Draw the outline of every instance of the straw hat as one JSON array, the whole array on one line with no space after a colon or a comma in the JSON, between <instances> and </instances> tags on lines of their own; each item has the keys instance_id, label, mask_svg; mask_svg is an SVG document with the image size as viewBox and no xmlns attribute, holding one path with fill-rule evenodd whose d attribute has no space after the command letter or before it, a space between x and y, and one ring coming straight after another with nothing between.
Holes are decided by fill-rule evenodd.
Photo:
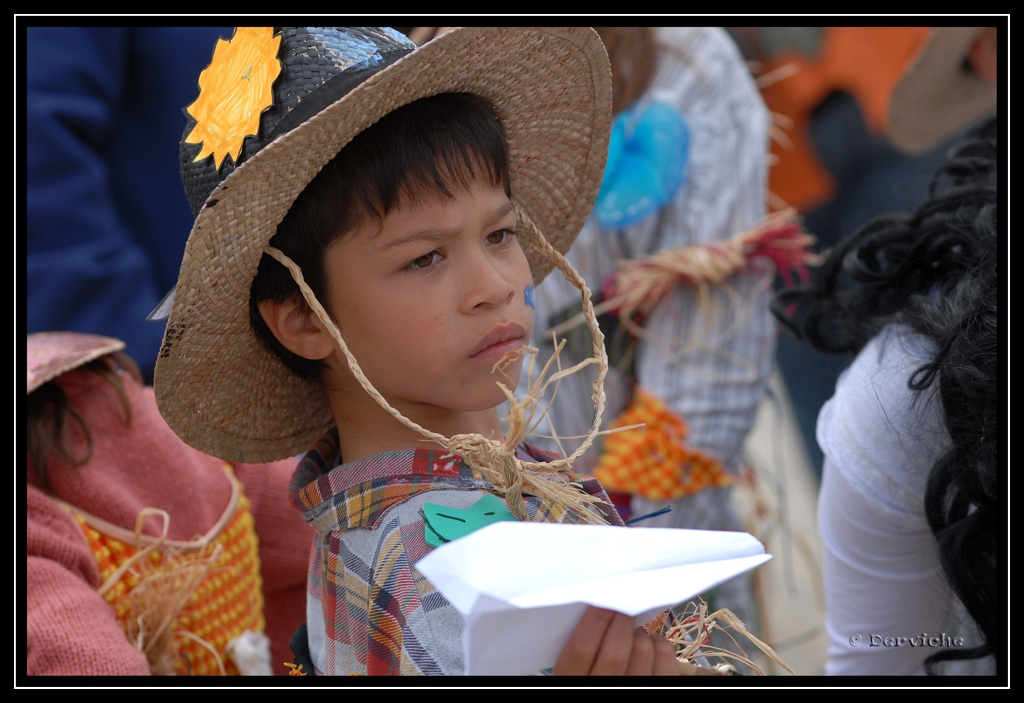
<instances>
[{"instance_id":1,"label":"straw hat","mask_svg":"<svg viewBox=\"0 0 1024 703\"><path fill-rule=\"evenodd\" d=\"M904 74L891 96L889 109L890 141L898 148L910 154L923 153L995 108L997 98L996 85L964 67L964 61L974 43L985 27L935 27Z\"/></svg>"},{"instance_id":2,"label":"straw hat","mask_svg":"<svg viewBox=\"0 0 1024 703\"><path fill-rule=\"evenodd\" d=\"M588 28L457 28L418 48L401 34L386 28L285 28L276 35L267 28L238 29L231 43L220 40L210 67L200 77L200 98L185 110L190 119L181 147L182 178L197 218L186 247L154 379L158 405L167 422L187 443L205 452L232 461L270 461L306 451L335 423L322 386L299 379L257 341L249 324L249 290L265 248L299 193L346 143L390 111L418 99L445 92L471 92L494 101L507 134L513 199L559 253L567 251L589 214L598 191L606 158L611 116L611 74L606 52L596 33ZM553 264L528 240L523 243L536 283L550 271Z\"/></svg>"},{"instance_id":3,"label":"straw hat","mask_svg":"<svg viewBox=\"0 0 1024 703\"><path fill-rule=\"evenodd\" d=\"M31 393L41 385L89 362L101 357L125 349L125 343L117 339L96 335L72 332L41 332L27 335L27 393Z\"/></svg>"}]
</instances>

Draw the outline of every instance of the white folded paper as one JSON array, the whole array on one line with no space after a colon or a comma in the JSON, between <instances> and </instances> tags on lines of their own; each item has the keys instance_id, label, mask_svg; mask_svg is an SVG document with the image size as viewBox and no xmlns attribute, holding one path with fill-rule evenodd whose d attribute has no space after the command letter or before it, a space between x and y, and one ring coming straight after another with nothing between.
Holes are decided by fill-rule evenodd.
<instances>
[{"instance_id":1,"label":"white folded paper","mask_svg":"<svg viewBox=\"0 0 1024 703\"><path fill-rule=\"evenodd\" d=\"M416 566L464 617L463 644L466 675L516 675L533 673L553 665L589 604L635 616L638 624L770 559L761 543L748 533L692 530L539 523L498 522L445 545L420 560Z\"/></svg>"}]
</instances>

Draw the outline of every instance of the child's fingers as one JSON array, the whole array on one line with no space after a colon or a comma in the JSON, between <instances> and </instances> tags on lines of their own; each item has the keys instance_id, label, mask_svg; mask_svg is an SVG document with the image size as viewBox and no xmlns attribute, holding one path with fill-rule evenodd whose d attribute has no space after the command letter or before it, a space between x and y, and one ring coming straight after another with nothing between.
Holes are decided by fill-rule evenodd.
<instances>
[{"instance_id":1,"label":"child's fingers","mask_svg":"<svg viewBox=\"0 0 1024 703\"><path fill-rule=\"evenodd\" d=\"M657 676L664 675L679 676L680 672L677 661L675 645L665 637L654 635L650 637L653 641L655 651L654 656L654 662L652 674Z\"/></svg>"},{"instance_id":2,"label":"child's fingers","mask_svg":"<svg viewBox=\"0 0 1024 703\"><path fill-rule=\"evenodd\" d=\"M680 670L676 662L675 646L664 637L648 635L634 627L634 617L590 606L576 627L553 670L553 675L680 675Z\"/></svg>"},{"instance_id":3,"label":"child's fingers","mask_svg":"<svg viewBox=\"0 0 1024 703\"><path fill-rule=\"evenodd\" d=\"M666 638L658 635L649 635L638 629L635 633L630 661L626 671L626 675L664 675L679 676L680 672L676 658L675 646Z\"/></svg>"},{"instance_id":4,"label":"child's fingers","mask_svg":"<svg viewBox=\"0 0 1024 703\"><path fill-rule=\"evenodd\" d=\"M630 662L634 640L635 626L633 617L615 612L605 632L590 675L624 675Z\"/></svg>"},{"instance_id":5,"label":"child's fingers","mask_svg":"<svg viewBox=\"0 0 1024 703\"><path fill-rule=\"evenodd\" d=\"M587 610L570 637L552 671L553 675L586 675L590 673L608 628L616 613L612 611L589 606Z\"/></svg>"},{"instance_id":6,"label":"child's fingers","mask_svg":"<svg viewBox=\"0 0 1024 703\"><path fill-rule=\"evenodd\" d=\"M656 647L654 639L641 630L634 630L634 638L630 658L625 672L626 676L647 676L652 675L655 663Z\"/></svg>"}]
</instances>

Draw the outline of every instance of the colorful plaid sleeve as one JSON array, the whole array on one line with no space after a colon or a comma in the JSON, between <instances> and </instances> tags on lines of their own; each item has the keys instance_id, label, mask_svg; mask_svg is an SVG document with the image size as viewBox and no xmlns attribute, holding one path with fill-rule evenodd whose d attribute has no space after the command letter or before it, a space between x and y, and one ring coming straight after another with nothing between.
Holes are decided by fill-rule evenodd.
<instances>
[{"instance_id":1,"label":"colorful plaid sleeve","mask_svg":"<svg viewBox=\"0 0 1024 703\"><path fill-rule=\"evenodd\" d=\"M291 499L318 532L310 561L307 597L307 618L310 652L317 675L458 675L464 671L461 644L462 617L415 568L415 564L432 549L424 539L423 503L438 503L457 509L467 509L489 492L502 498L502 493L457 457L445 457L443 452L421 449L377 455L358 462L336 466L338 451L336 430L331 432L301 461L290 487ZM562 507L525 495L530 521L581 522L584 517ZM577 482L589 493L608 499L598 481L565 472L551 476L551 480ZM521 458L536 460L552 458L528 446L520 449ZM621 524L610 503L598 507L610 522Z\"/></svg>"}]
</instances>

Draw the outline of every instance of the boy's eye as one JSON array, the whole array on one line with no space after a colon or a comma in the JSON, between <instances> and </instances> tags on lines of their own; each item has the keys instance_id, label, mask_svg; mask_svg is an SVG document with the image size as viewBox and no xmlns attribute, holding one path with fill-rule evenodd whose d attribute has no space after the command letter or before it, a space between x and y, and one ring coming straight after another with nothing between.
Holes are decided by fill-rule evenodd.
<instances>
[{"instance_id":1,"label":"boy's eye","mask_svg":"<svg viewBox=\"0 0 1024 703\"><path fill-rule=\"evenodd\" d=\"M410 269L423 269L428 268L436 262L440 257L439 252L434 251L417 258L410 262L406 267Z\"/></svg>"},{"instance_id":2,"label":"boy's eye","mask_svg":"<svg viewBox=\"0 0 1024 703\"><path fill-rule=\"evenodd\" d=\"M508 229L501 229L503 230L498 230L489 234L486 238L488 242L495 245L504 243L510 237L515 233Z\"/></svg>"}]
</instances>

